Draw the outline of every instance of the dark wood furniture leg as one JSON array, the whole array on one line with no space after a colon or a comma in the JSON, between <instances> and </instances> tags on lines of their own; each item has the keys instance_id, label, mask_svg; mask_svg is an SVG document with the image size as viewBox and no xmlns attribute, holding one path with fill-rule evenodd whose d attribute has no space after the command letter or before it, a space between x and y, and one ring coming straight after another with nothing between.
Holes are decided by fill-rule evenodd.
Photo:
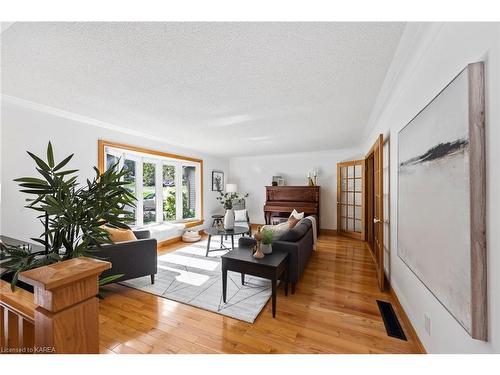
<instances>
[{"instance_id":1,"label":"dark wood furniture leg","mask_svg":"<svg viewBox=\"0 0 500 375\"><path fill-rule=\"evenodd\" d=\"M206 257L208 257L209 249L210 249L211 235L208 235L208 240L207 244Z\"/></svg>"},{"instance_id":2,"label":"dark wood furniture leg","mask_svg":"<svg viewBox=\"0 0 500 375\"><path fill-rule=\"evenodd\" d=\"M275 318L276 312L276 293L277 293L276 289L277 283L277 278L275 274L272 279L272 312L273 318Z\"/></svg>"},{"instance_id":3,"label":"dark wood furniture leg","mask_svg":"<svg viewBox=\"0 0 500 375\"><path fill-rule=\"evenodd\" d=\"M151 284L154 284L155 280L155 274L152 274L150 275L151 279Z\"/></svg>"},{"instance_id":4,"label":"dark wood furniture leg","mask_svg":"<svg viewBox=\"0 0 500 375\"><path fill-rule=\"evenodd\" d=\"M227 285L227 270L223 264L222 274L223 292L223 302L226 303Z\"/></svg>"},{"instance_id":5,"label":"dark wood furniture leg","mask_svg":"<svg viewBox=\"0 0 500 375\"><path fill-rule=\"evenodd\" d=\"M233 251L234 249L234 235L230 235L231 237L231 247Z\"/></svg>"},{"instance_id":6,"label":"dark wood furniture leg","mask_svg":"<svg viewBox=\"0 0 500 375\"><path fill-rule=\"evenodd\" d=\"M244 285L245 279L245 274L243 273L241 273L241 284Z\"/></svg>"},{"instance_id":7,"label":"dark wood furniture leg","mask_svg":"<svg viewBox=\"0 0 500 375\"><path fill-rule=\"evenodd\" d=\"M288 296L288 284L289 272L289 268L288 265L285 271L285 279L284 286L285 292L285 296Z\"/></svg>"}]
</instances>

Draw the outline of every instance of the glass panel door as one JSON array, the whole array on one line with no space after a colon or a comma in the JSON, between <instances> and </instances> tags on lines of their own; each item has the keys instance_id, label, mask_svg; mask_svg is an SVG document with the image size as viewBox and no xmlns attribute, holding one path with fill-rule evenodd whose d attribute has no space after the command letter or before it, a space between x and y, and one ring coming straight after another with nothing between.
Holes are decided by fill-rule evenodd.
<instances>
[{"instance_id":1,"label":"glass panel door","mask_svg":"<svg viewBox=\"0 0 500 375\"><path fill-rule=\"evenodd\" d=\"M337 229L339 233L352 237L362 239L364 235L363 214L363 201L362 197L363 191L364 160L340 163L337 166L337 176L338 182L337 186L338 190L337 195L337 214L338 222Z\"/></svg>"}]
</instances>

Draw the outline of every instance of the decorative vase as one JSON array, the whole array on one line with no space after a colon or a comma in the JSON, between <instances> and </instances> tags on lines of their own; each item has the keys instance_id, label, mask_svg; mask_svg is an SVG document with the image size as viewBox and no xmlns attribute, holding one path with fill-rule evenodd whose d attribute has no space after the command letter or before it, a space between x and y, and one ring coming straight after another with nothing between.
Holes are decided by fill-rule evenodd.
<instances>
[{"instance_id":1,"label":"decorative vase","mask_svg":"<svg viewBox=\"0 0 500 375\"><path fill-rule=\"evenodd\" d=\"M261 246L261 250L263 254L267 255L272 253L272 244L262 244Z\"/></svg>"},{"instance_id":2,"label":"decorative vase","mask_svg":"<svg viewBox=\"0 0 500 375\"><path fill-rule=\"evenodd\" d=\"M262 253L261 249L261 245L259 241L256 246L255 244L255 250L253 254L253 257L257 259L261 259L265 257L264 253Z\"/></svg>"},{"instance_id":3,"label":"decorative vase","mask_svg":"<svg viewBox=\"0 0 500 375\"><path fill-rule=\"evenodd\" d=\"M234 224L235 218L234 209L227 209L224 216L224 228L227 230L231 230L234 228Z\"/></svg>"}]
</instances>

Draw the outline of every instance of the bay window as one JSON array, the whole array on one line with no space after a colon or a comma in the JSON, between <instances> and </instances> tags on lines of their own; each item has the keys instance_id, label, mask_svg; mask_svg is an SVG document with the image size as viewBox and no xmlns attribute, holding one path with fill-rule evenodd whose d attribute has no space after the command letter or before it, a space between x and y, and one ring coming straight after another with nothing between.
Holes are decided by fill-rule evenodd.
<instances>
[{"instance_id":1,"label":"bay window","mask_svg":"<svg viewBox=\"0 0 500 375\"><path fill-rule=\"evenodd\" d=\"M126 188L137 197L136 206L127 208L133 214L133 226L138 227L165 222L179 222L194 223L202 220L202 172L203 160L137 148L132 146L120 145L104 141L99 141L99 166L101 170L109 168L117 163L119 169L124 168L127 172L123 180L127 182Z\"/></svg>"}]
</instances>

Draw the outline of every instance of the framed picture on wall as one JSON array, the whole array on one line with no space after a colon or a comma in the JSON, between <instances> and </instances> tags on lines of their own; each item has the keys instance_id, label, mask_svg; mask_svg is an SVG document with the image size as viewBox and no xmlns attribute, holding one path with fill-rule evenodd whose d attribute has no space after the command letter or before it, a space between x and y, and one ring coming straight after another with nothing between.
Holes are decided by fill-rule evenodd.
<instances>
[{"instance_id":1,"label":"framed picture on wall","mask_svg":"<svg viewBox=\"0 0 500 375\"><path fill-rule=\"evenodd\" d=\"M484 73L483 62L469 65L461 72L425 107L400 131L398 137L398 255L403 261L436 298L473 338L487 341L486 264L485 168Z\"/></svg>"},{"instance_id":2,"label":"framed picture on wall","mask_svg":"<svg viewBox=\"0 0 500 375\"><path fill-rule=\"evenodd\" d=\"M224 186L224 172L220 171L212 171L212 191L222 191Z\"/></svg>"}]
</instances>

